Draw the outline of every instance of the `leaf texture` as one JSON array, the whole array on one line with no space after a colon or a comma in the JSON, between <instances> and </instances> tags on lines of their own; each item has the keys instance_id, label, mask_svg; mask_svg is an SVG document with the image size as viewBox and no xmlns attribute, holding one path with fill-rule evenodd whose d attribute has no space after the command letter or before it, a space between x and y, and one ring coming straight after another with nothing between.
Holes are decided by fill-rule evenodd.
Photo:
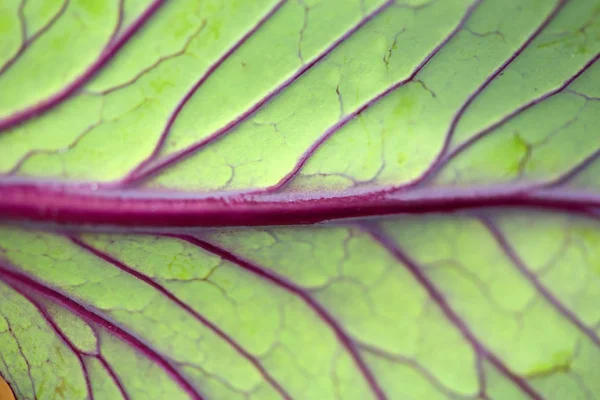
<instances>
[{"instance_id":1,"label":"leaf texture","mask_svg":"<svg viewBox=\"0 0 600 400\"><path fill-rule=\"evenodd\" d=\"M597 399L600 393L600 179L600 134L600 2L596 0L201 0L0 0L0 374L18 399L479 399Z\"/></svg>"}]
</instances>

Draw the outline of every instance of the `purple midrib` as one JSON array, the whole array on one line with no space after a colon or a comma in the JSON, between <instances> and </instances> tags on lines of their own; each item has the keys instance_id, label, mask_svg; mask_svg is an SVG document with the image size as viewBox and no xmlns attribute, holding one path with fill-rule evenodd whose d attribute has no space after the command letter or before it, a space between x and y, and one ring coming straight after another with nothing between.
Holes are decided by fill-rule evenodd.
<instances>
[{"instance_id":1,"label":"purple midrib","mask_svg":"<svg viewBox=\"0 0 600 400\"><path fill-rule=\"evenodd\" d=\"M336 197L328 197L318 192L306 197L294 197L282 195L217 195L202 198L192 197L168 197L168 193L149 195L145 192L77 190L35 185L12 185L0 187L0 219L46 223L71 224L88 224L110 226L137 227L236 226L306 224L338 219L403 213L420 214L492 207L534 207L591 214L600 207L600 194L563 188L546 189L534 186L492 186L477 188L430 188L398 192L382 189Z\"/></svg>"}]
</instances>

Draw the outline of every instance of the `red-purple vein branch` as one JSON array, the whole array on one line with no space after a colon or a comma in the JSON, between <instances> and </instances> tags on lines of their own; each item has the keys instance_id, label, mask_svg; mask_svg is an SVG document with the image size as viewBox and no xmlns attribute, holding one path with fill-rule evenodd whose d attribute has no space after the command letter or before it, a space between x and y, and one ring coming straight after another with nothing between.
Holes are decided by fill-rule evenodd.
<instances>
[{"instance_id":1,"label":"red-purple vein branch","mask_svg":"<svg viewBox=\"0 0 600 400\"><path fill-rule=\"evenodd\" d=\"M458 399L468 400L472 400L472 396L466 396L458 394L448 387L431 371L414 359L401 355L392 353L386 350L368 343L357 341L359 348L363 351L392 363L400 364L408 367L415 371L434 388L445 395L449 399L460 400Z\"/></svg>"},{"instance_id":2,"label":"red-purple vein branch","mask_svg":"<svg viewBox=\"0 0 600 400\"><path fill-rule=\"evenodd\" d=\"M130 397L122 381L108 361L107 361L102 353L102 338L94 328L93 333L95 337L96 341L96 352L95 357L100 363L104 369L108 374L111 378L117 387L123 397L124 400L129 400Z\"/></svg>"},{"instance_id":3,"label":"red-purple vein branch","mask_svg":"<svg viewBox=\"0 0 600 400\"><path fill-rule=\"evenodd\" d=\"M94 95L106 95L134 84L151 71L164 62L185 54L193 40L196 39L206 26L206 20L203 20L199 26L195 29L185 41L181 49L166 55L161 56L148 66L139 71L132 77L126 81L107 88L102 90L92 90L86 89L85 92Z\"/></svg>"},{"instance_id":4,"label":"red-purple vein branch","mask_svg":"<svg viewBox=\"0 0 600 400\"><path fill-rule=\"evenodd\" d=\"M130 185L139 180L143 176L147 174L144 170L158 155L164 146L167 139L176 120L189 101L201 86L211 77L214 72L269 20L283 5L288 0L279 0L265 15L261 17L257 23L240 38L212 64L196 83L192 86L176 106L174 110L169 117L156 145L150 155L144 160L120 182L120 186Z\"/></svg>"},{"instance_id":5,"label":"red-purple vein branch","mask_svg":"<svg viewBox=\"0 0 600 400\"><path fill-rule=\"evenodd\" d=\"M122 396L124 400L131 400L121 380L112 367L107 361L102 354L98 354L96 357L105 370L109 375L117 387Z\"/></svg>"},{"instance_id":6,"label":"red-purple vein branch","mask_svg":"<svg viewBox=\"0 0 600 400\"><path fill-rule=\"evenodd\" d=\"M491 219L479 216L479 219L495 240L499 246L521 275L525 277L546 300L551 306L555 308L558 312L562 316L575 326L597 346L600 348L600 339L593 329L588 327L565 305L548 289L542 283L534 273L530 271L514 249L509 243L498 227Z\"/></svg>"},{"instance_id":7,"label":"red-purple vein branch","mask_svg":"<svg viewBox=\"0 0 600 400\"><path fill-rule=\"evenodd\" d=\"M76 357L78 360L81 366L90 400L94 400L94 397L88 370L87 366L81 352L67 336L58 325L52 316L45 307L40 304L36 299L28 293L19 292L20 294L26 298L38 311L54 332L65 344Z\"/></svg>"},{"instance_id":8,"label":"red-purple vein branch","mask_svg":"<svg viewBox=\"0 0 600 400\"><path fill-rule=\"evenodd\" d=\"M570 77L563 82L560 86L544 94L521 106L492 124L477 133L451 151L434 161L434 163L426 172L414 181L416 182L423 183L427 180L429 180L442 170L450 161L471 147L480 140L512 120L519 115L552 97L562 92L580 77L600 59L600 54L597 54L586 63ZM578 167L574 168L548 185L549 186L557 186L566 182L587 167L593 159L593 154L588 161L582 162ZM409 186L415 186L414 182ZM406 188L405 184L404 186L398 188Z\"/></svg>"},{"instance_id":9,"label":"red-purple vein branch","mask_svg":"<svg viewBox=\"0 0 600 400\"><path fill-rule=\"evenodd\" d=\"M203 398L189 381L165 358L124 328L109 320L60 291L50 287L43 283L39 282L28 276L16 271L5 263L0 264L0 279L19 293L26 296L29 291L32 291L48 298L75 314L86 320L94 323L109 330L113 334L137 350L146 357L164 369L193 400L203 400Z\"/></svg>"},{"instance_id":10,"label":"red-purple vein branch","mask_svg":"<svg viewBox=\"0 0 600 400\"><path fill-rule=\"evenodd\" d=\"M27 300L35 306L53 330L71 350L74 355L78 358L84 374L88 391L91 400L94 399L92 387L87 367L83 355L96 358L98 360L114 382L121 394L124 400L129 400L130 398L122 383L119 378L101 354L101 350L98 348L96 354L87 353L79 350L58 325L55 321L54 317L48 312L45 306L43 306L28 293L21 293Z\"/></svg>"},{"instance_id":11,"label":"red-purple vein branch","mask_svg":"<svg viewBox=\"0 0 600 400\"><path fill-rule=\"evenodd\" d=\"M543 400L542 396L533 389L526 380L512 372L504 363L473 334L468 326L454 310L432 281L423 272L416 262L406 254L404 250L381 230L373 225L367 225L365 224L360 227L367 233L401 263L402 263L420 285L426 290L429 295L442 311L448 320L456 327L478 355L484 357L511 381L533 400Z\"/></svg>"},{"instance_id":12,"label":"red-purple vein branch","mask_svg":"<svg viewBox=\"0 0 600 400\"><path fill-rule=\"evenodd\" d=\"M123 23L125 10L124 9L124 1L126 0L118 0L118 8L117 21L115 25L115 28L111 37L109 40L108 45L107 47L112 45L116 40L117 42Z\"/></svg>"},{"instance_id":13,"label":"red-purple vein branch","mask_svg":"<svg viewBox=\"0 0 600 400\"><path fill-rule=\"evenodd\" d=\"M296 163L290 172L274 185L265 189L258 190L251 193L269 193L277 191L283 187L295 176L308 160L326 140L359 115L394 91L407 84L414 81L415 78L445 45L457 35L482 0L476 0L470 6L453 30L418 64L408 77L395 83L364 103L352 112L347 114L336 123L325 131L304 153Z\"/></svg>"},{"instance_id":14,"label":"red-purple vein branch","mask_svg":"<svg viewBox=\"0 0 600 400\"><path fill-rule=\"evenodd\" d=\"M20 355L27 368L27 374L31 386L31 390L35 400L37 398L35 383L33 377L31 373L31 365L24 353L20 342L12 328L10 320L8 318L4 317L7 326L7 330L14 340Z\"/></svg>"},{"instance_id":15,"label":"red-purple vein branch","mask_svg":"<svg viewBox=\"0 0 600 400\"><path fill-rule=\"evenodd\" d=\"M60 8L54 16L41 28L33 35L28 38L23 13L23 8L26 0L22 0L22 4L19 10L19 17L21 20L22 42L17 51L0 68L0 75L2 74L11 67L33 42L48 30L64 13L69 3L69 0L65 0Z\"/></svg>"},{"instance_id":16,"label":"red-purple vein branch","mask_svg":"<svg viewBox=\"0 0 600 400\"><path fill-rule=\"evenodd\" d=\"M197 238L193 236L183 235L168 235L166 236L174 237L192 244L224 259L250 273L275 284L279 287L298 297L324 321L335 334L352 359L373 393L378 400L383 400L387 398L372 372L362 358L356 345L343 329L339 322L318 302L312 298L306 290L290 281L286 278L256 264L250 262L226 250L206 241Z\"/></svg>"},{"instance_id":17,"label":"red-purple vein branch","mask_svg":"<svg viewBox=\"0 0 600 400\"><path fill-rule=\"evenodd\" d=\"M275 97L328 55L357 31L378 15L391 6L395 0L389 0L366 16L350 29L338 38L319 54L307 63L301 66L294 74L284 81L232 121L203 139L181 150L169 155L152 165L164 145L168 134L168 130L163 131L158 144L153 151L152 154L122 180L118 183L120 187L136 185L161 171L174 165L189 157L208 144L216 140L226 134L246 120L265 104ZM167 125L169 130L174 121Z\"/></svg>"},{"instance_id":18,"label":"red-purple vein branch","mask_svg":"<svg viewBox=\"0 0 600 400\"><path fill-rule=\"evenodd\" d=\"M147 284L191 315L229 345L245 359L254 366L263 377L279 394L283 399L291 399L291 397L285 390L266 370L259 360L248 352L230 336L213 323L180 299L174 294L166 288L151 278L132 268L121 261L87 243L79 238L72 236L68 236L69 240L79 247L128 274Z\"/></svg>"},{"instance_id":19,"label":"red-purple vein branch","mask_svg":"<svg viewBox=\"0 0 600 400\"><path fill-rule=\"evenodd\" d=\"M9 129L30 119L36 117L50 109L60 104L84 85L92 78L107 64L114 58L119 51L148 21L160 8L165 2L165 0L154 0L150 6L128 27L122 35L117 38L112 39L101 53L96 61L92 64L80 75L60 91L41 101L34 105L15 112L3 119L0 119L0 131Z\"/></svg>"},{"instance_id":20,"label":"red-purple vein branch","mask_svg":"<svg viewBox=\"0 0 600 400\"><path fill-rule=\"evenodd\" d=\"M554 180L542 186L546 188L551 188L563 185L567 183L581 173L599 159L600 155L600 148L599 148L588 156L578 164L574 167Z\"/></svg>"},{"instance_id":21,"label":"red-purple vein branch","mask_svg":"<svg viewBox=\"0 0 600 400\"><path fill-rule=\"evenodd\" d=\"M567 2L569 0L559 0L557 4L542 22L527 38L516 51L509 56L497 69L493 71L477 89L471 93L453 117L441 148L438 154L431 165L424 173L409 184L398 187L399 190L408 187L421 185L434 176L447 160L446 157L456 130L460 121L467 110L480 94L508 67L517 59L555 18Z\"/></svg>"}]
</instances>

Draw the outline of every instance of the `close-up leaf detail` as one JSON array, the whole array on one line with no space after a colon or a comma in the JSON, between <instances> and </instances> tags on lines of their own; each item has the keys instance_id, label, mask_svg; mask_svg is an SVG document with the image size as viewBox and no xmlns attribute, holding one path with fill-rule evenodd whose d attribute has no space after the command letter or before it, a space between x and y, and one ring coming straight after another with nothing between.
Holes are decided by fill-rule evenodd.
<instances>
[{"instance_id":1,"label":"close-up leaf detail","mask_svg":"<svg viewBox=\"0 0 600 400\"><path fill-rule=\"evenodd\" d=\"M600 399L600 6L600 0L0 0L0 399L35 400L225 399L574 400Z\"/></svg>"}]
</instances>

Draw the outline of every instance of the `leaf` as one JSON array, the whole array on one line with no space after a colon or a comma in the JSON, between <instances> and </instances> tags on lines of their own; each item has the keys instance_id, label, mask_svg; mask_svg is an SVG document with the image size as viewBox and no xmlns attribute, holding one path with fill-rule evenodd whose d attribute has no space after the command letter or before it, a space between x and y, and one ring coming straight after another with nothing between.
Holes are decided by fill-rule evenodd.
<instances>
[{"instance_id":1,"label":"leaf","mask_svg":"<svg viewBox=\"0 0 600 400\"><path fill-rule=\"evenodd\" d=\"M0 4L0 305L0 374L18 399L483 399L595 399L600 391L600 199L598 127L600 120L600 2L596 0L299 0L155 1L145 0L6 0Z\"/></svg>"}]
</instances>

